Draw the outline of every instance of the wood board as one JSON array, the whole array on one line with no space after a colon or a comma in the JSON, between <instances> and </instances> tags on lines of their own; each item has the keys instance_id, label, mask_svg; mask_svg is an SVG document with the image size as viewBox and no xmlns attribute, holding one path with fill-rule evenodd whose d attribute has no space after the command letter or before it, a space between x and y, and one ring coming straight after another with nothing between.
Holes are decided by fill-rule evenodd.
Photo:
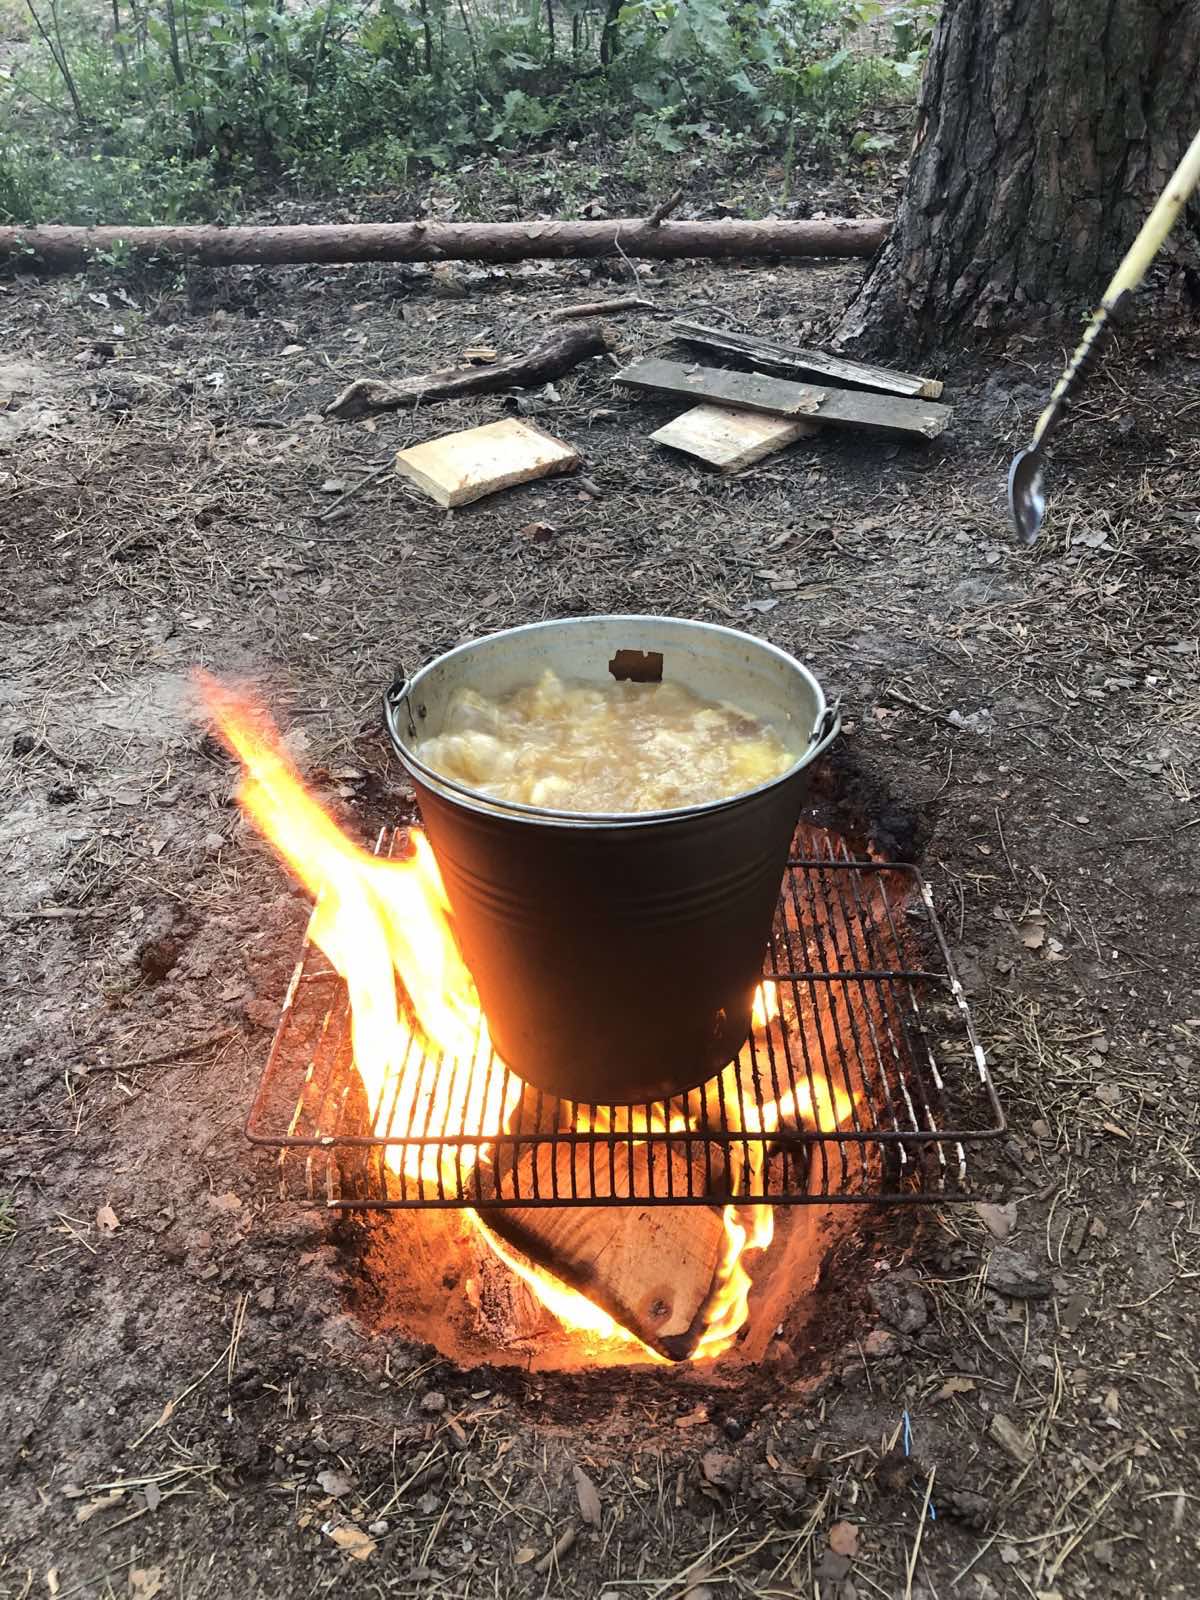
<instances>
[{"instance_id":1,"label":"wood board","mask_svg":"<svg viewBox=\"0 0 1200 1600\"><path fill-rule=\"evenodd\" d=\"M912 398L939 399L944 387L942 381L847 359L824 351L791 346L772 340L730 329L716 328L678 318L671 325L670 332L679 340L740 358L766 371L802 377Z\"/></svg>"},{"instance_id":2,"label":"wood board","mask_svg":"<svg viewBox=\"0 0 1200 1600\"><path fill-rule=\"evenodd\" d=\"M642 391L703 401L785 417L808 416L826 426L854 428L912 438L934 439L944 431L952 416L951 408L939 403L845 389L821 389L760 374L745 374L651 357L638 361L616 374L614 381Z\"/></svg>"},{"instance_id":3,"label":"wood board","mask_svg":"<svg viewBox=\"0 0 1200 1600\"><path fill-rule=\"evenodd\" d=\"M826 391L755 373L749 374L650 357L638 361L618 372L613 381L638 389L795 419L815 415L826 396Z\"/></svg>"},{"instance_id":4,"label":"wood board","mask_svg":"<svg viewBox=\"0 0 1200 1600\"><path fill-rule=\"evenodd\" d=\"M720 1210L712 1206L640 1206L635 1202L613 1206L579 1205L497 1209L482 1213L489 1227L526 1256L589 1298L650 1347L673 1360L687 1359L704 1328L703 1315L723 1253L725 1228ZM613 1146L611 1172L608 1146L593 1155L586 1144L538 1147L538 1193L575 1193L582 1200L646 1190L652 1179L655 1192L668 1193L668 1171L675 1193L688 1192L688 1159L677 1147L633 1142ZM521 1189L533 1194L531 1153L522 1157ZM692 1175L693 1192L703 1193L704 1173L698 1160Z\"/></svg>"},{"instance_id":5,"label":"wood board","mask_svg":"<svg viewBox=\"0 0 1200 1600\"><path fill-rule=\"evenodd\" d=\"M742 411L712 404L701 404L683 413L650 435L655 442L689 454L727 474L743 469L799 439L820 432L820 425L815 419L775 417L752 411Z\"/></svg>"},{"instance_id":6,"label":"wood board","mask_svg":"<svg viewBox=\"0 0 1200 1600\"><path fill-rule=\"evenodd\" d=\"M581 458L573 447L516 418L506 418L493 423L440 437L400 451L396 457L396 468L444 508L466 505L502 489L576 468Z\"/></svg>"}]
</instances>

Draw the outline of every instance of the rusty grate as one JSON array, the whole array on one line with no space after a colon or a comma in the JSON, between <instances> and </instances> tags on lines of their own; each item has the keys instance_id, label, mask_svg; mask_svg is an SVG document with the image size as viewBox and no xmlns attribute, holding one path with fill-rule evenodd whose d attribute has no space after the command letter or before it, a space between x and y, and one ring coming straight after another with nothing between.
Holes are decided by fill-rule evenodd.
<instances>
[{"instance_id":1,"label":"rusty grate","mask_svg":"<svg viewBox=\"0 0 1200 1600\"><path fill-rule=\"evenodd\" d=\"M371 1104L352 1061L346 988L320 951L306 941L286 997L276 1035L245 1128L252 1142L279 1149L285 1190L341 1207L535 1207L573 1205L890 1202L969 1198L969 1146L1004 1133L1005 1122L927 884L915 867L852 858L840 838L805 826L796 835L762 978L779 999L776 1020L755 1030L741 1054L722 1074L685 1096L633 1108L575 1105L519 1083L484 1046L471 1062L446 1060L412 1027L386 1090ZM470 1082L492 1113L469 1132L459 1106ZM398 835L385 834L378 847L389 854Z\"/></svg>"}]
</instances>

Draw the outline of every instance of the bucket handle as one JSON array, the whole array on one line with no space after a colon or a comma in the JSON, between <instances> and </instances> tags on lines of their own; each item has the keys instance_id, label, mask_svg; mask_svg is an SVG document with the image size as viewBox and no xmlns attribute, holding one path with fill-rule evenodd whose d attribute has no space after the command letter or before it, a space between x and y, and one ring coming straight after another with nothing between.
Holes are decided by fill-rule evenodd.
<instances>
[{"instance_id":1,"label":"bucket handle","mask_svg":"<svg viewBox=\"0 0 1200 1600\"><path fill-rule=\"evenodd\" d=\"M407 721L410 735L414 740L417 736L417 731L408 697L409 682L402 668L396 674L383 696L383 707L386 726L393 745L398 755L404 755L404 744L398 720L402 706L407 715Z\"/></svg>"},{"instance_id":2,"label":"bucket handle","mask_svg":"<svg viewBox=\"0 0 1200 1600\"><path fill-rule=\"evenodd\" d=\"M841 726L841 703L839 699L826 707L820 722L811 735L810 743L809 760L814 759L822 753L839 733Z\"/></svg>"}]
</instances>

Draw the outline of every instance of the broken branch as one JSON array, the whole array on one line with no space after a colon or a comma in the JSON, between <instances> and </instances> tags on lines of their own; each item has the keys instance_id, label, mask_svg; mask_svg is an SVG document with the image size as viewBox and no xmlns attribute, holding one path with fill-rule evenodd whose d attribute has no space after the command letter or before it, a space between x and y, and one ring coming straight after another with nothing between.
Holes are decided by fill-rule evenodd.
<instances>
[{"instance_id":1,"label":"broken branch","mask_svg":"<svg viewBox=\"0 0 1200 1600\"><path fill-rule=\"evenodd\" d=\"M553 335L524 354L503 359L485 367L465 365L435 371L391 382L368 379L356 379L324 409L323 416L336 420L355 420L374 412L399 409L422 402L501 391L514 387L535 387L557 379L585 359L605 353L609 347L601 328L591 324Z\"/></svg>"},{"instance_id":2,"label":"broken branch","mask_svg":"<svg viewBox=\"0 0 1200 1600\"><path fill-rule=\"evenodd\" d=\"M669 214L674 211L682 201L684 196L684 191L682 187L678 187L665 199L655 206L647 219L647 227L657 228Z\"/></svg>"}]
</instances>

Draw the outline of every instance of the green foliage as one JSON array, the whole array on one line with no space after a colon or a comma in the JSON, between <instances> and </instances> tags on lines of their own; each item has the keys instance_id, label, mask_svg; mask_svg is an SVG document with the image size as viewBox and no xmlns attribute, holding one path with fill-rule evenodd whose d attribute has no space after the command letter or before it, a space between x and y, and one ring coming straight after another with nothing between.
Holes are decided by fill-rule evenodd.
<instances>
[{"instance_id":1,"label":"green foliage","mask_svg":"<svg viewBox=\"0 0 1200 1600\"><path fill-rule=\"evenodd\" d=\"M0 105L10 136L0 152L0 218L12 221L161 222L231 215L243 197L265 187L311 193L403 185L415 164L454 169L467 153L516 151L546 142L605 136L671 155L718 139L784 151L845 148L856 117L868 100L910 92L927 44L934 0L911 0L889 16L892 35L882 58L849 48L852 38L879 23L883 8L870 0L625 0L602 51L603 0L358 0L110 0L112 20L105 35L97 26L94 0L27 0L36 31ZM860 155L884 146L857 144Z\"/></svg>"}]
</instances>

